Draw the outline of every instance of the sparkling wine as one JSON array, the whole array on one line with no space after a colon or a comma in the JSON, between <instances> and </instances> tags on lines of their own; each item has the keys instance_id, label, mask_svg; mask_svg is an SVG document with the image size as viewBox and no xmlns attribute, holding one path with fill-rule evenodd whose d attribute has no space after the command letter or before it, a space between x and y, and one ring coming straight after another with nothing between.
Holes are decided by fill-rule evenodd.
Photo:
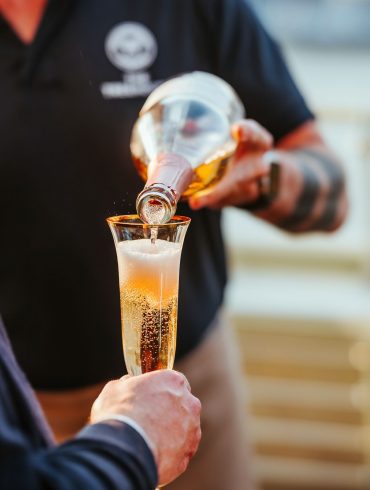
<instances>
[{"instance_id":1,"label":"sparkling wine","mask_svg":"<svg viewBox=\"0 0 370 490\"><path fill-rule=\"evenodd\" d=\"M135 375L158 369L171 369L174 362L176 343L179 269L181 250L181 244L158 239L153 242L149 239L140 239L120 242L117 247L117 253L119 269L120 285L123 350L127 369L130 374Z\"/></svg>"}]
</instances>

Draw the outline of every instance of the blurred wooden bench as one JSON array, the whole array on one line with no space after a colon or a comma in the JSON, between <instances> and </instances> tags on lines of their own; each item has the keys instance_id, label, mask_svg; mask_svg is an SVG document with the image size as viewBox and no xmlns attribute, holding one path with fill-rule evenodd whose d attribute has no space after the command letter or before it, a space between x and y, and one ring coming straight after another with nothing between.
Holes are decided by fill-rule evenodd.
<instances>
[{"instance_id":1,"label":"blurred wooden bench","mask_svg":"<svg viewBox=\"0 0 370 490\"><path fill-rule=\"evenodd\" d=\"M316 326L298 319L263 319L233 315L233 320L241 349L252 416L252 428L256 452L256 471L262 490L366 490L370 489L369 456L370 441L367 416L369 408L363 388L367 382L367 373L366 358L370 345L340 329L336 332L333 324Z\"/></svg>"}]
</instances>

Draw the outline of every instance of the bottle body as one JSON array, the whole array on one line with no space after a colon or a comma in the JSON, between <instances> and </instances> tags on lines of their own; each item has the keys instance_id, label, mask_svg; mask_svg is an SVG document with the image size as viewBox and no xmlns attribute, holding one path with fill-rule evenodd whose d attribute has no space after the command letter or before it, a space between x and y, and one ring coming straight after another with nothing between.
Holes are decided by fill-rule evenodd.
<instances>
[{"instance_id":1,"label":"bottle body","mask_svg":"<svg viewBox=\"0 0 370 490\"><path fill-rule=\"evenodd\" d=\"M160 196L157 192L150 201L150 187L160 185L168 190L176 204L181 196L188 197L214 184L222 175L228 160L235 150L237 144L231 135L230 125L244 116L244 107L231 87L224 81L213 75L201 72L193 72L170 80L157 88L148 98L133 129L131 141L131 150L134 162L141 177L147 182L143 191L145 202L160 205ZM143 206L142 197L140 194L137 202L138 214L142 215L139 208ZM163 219L169 218L164 212Z\"/></svg>"}]
</instances>

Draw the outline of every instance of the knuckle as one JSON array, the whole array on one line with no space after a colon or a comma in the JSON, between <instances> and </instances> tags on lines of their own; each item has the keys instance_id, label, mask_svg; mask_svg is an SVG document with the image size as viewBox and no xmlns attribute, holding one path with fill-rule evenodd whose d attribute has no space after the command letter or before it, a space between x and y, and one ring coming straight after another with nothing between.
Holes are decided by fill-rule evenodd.
<instances>
[{"instance_id":1,"label":"knuckle","mask_svg":"<svg viewBox=\"0 0 370 490\"><path fill-rule=\"evenodd\" d=\"M99 411L101 406L101 402L100 398L99 398L95 400L92 405L91 409L91 413L93 413Z\"/></svg>"},{"instance_id":2,"label":"knuckle","mask_svg":"<svg viewBox=\"0 0 370 490\"><path fill-rule=\"evenodd\" d=\"M200 442L201 438L201 434L202 436L200 429L193 433L191 441L189 444L189 450L192 454L193 455L197 452Z\"/></svg>"},{"instance_id":3,"label":"knuckle","mask_svg":"<svg viewBox=\"0 0 370 490\"><path fill-rule=\"evenodd\" d=\"M158 370L150 371L141 376L143 376L148 378L157 377L167 377L171 375L171 371L166 369L162 369Z\"/></svg>"},{"instance_id":4,"label":"knuckle","mask_svg":"<svg viewBox=\"0 0 370 490\"><path fill-rule=\"evenodd\" d=\"M180 474L184 472L187 468L189 463L190 458L187 456L185 456L183 460L181 462L179 466L179 472Z\"/></svg>"},{"instance_id":5,"label":"knuckle","mask_svg":"<svg viewBox=\"0 0 370 490\"><path fill-rule=\"evenodd\" d=\"M171 371L172 374L174 379L178 384L180 386L184 386L187 380L186 380L185 376L181 373L177 371Z\"/></svg>"},{"instance_id":6,"label":"knuckle","mask_svg":"<svg viewBox=\"0 0 370 490\"><path fill-rule=\"evenodd\" d=\"M200 414L202 409L202 405L199 399L193 396L192 398L193 406L193 411L198 415Z\"/></svg>"},{"instance_id":7,"label":"knuckle","mask_svg":"<svg viewBox=\"0 0 370 490\"><path fill-rule=\"evenodd\" d=\"M190 461L195 454L196 452L196 448L194 447L192 447L191 450L189 450L186 456L188 457L189 461Z\"/></svg>"},{"instance_id":8,"label":"knuckle","mask_svg":"<svg viewBox=\"0 0 370 490\"><path fill-rule=\"evenodd\" d=\"M248 132L253 133L259 132L259 130L261 127L259 123L253 119L248 119L246 120L245 120L243 125L243 129Z\"/></svg>"},{"instance_id":9,"label":"knuckle","mask_svg":"<svg viewBox=\"0 0 370 490\"><path fill-rule=\"evenodd\" d=\"M167 386L176 382L177 376L175 372L171 370L159 370L155 371L152 371L146 374L150 375L150 378L157 377L159 382L160 379L164 385ZM152 381L151 378L150 381Z\"/></svg>"},{"instance_id":10,"label":"knuckle","mask_svg":"<svg viewBox=\"0 0 370 490\"><path fill-rule=\"evenodd\" d=\"M104 391L110 390L114 389L117 383L117 381L115 380L111 380L109 381L108 381L104 387Z\"/></svg>"},{"instance_id":11,"label":"knuckle","mask_svg":"<svg viewBox=\"0 0 370 490\"><path fill-rule=\"evenodd\" d=\"M194 435L192 439L190 444L189 444L187 456L188 454L189 458L192 458L194 456L197 451L199 447L200 440L200 436L199 438Z\"/></svg>"}]
</instances>

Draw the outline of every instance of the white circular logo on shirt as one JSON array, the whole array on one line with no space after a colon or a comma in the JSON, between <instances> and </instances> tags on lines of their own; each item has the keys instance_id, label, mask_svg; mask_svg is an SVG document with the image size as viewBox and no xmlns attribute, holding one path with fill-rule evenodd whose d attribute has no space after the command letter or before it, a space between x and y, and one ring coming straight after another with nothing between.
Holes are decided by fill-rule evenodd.
<instances>
[{"instance_id":1,"label":"white circular logo on shirt","mask_svg":"<svg viewBox=\"0 0 370 490\"><path fill-rule=\"evenodd\" d=\"M155 61L157 54L157 43L155 38L151 31L143 25L135 22L125 22L115 26L108 34L105 43L105 49L108 59L118 68L125 71L138 71L149 67Z\"/></svg>"}]
</instances>

